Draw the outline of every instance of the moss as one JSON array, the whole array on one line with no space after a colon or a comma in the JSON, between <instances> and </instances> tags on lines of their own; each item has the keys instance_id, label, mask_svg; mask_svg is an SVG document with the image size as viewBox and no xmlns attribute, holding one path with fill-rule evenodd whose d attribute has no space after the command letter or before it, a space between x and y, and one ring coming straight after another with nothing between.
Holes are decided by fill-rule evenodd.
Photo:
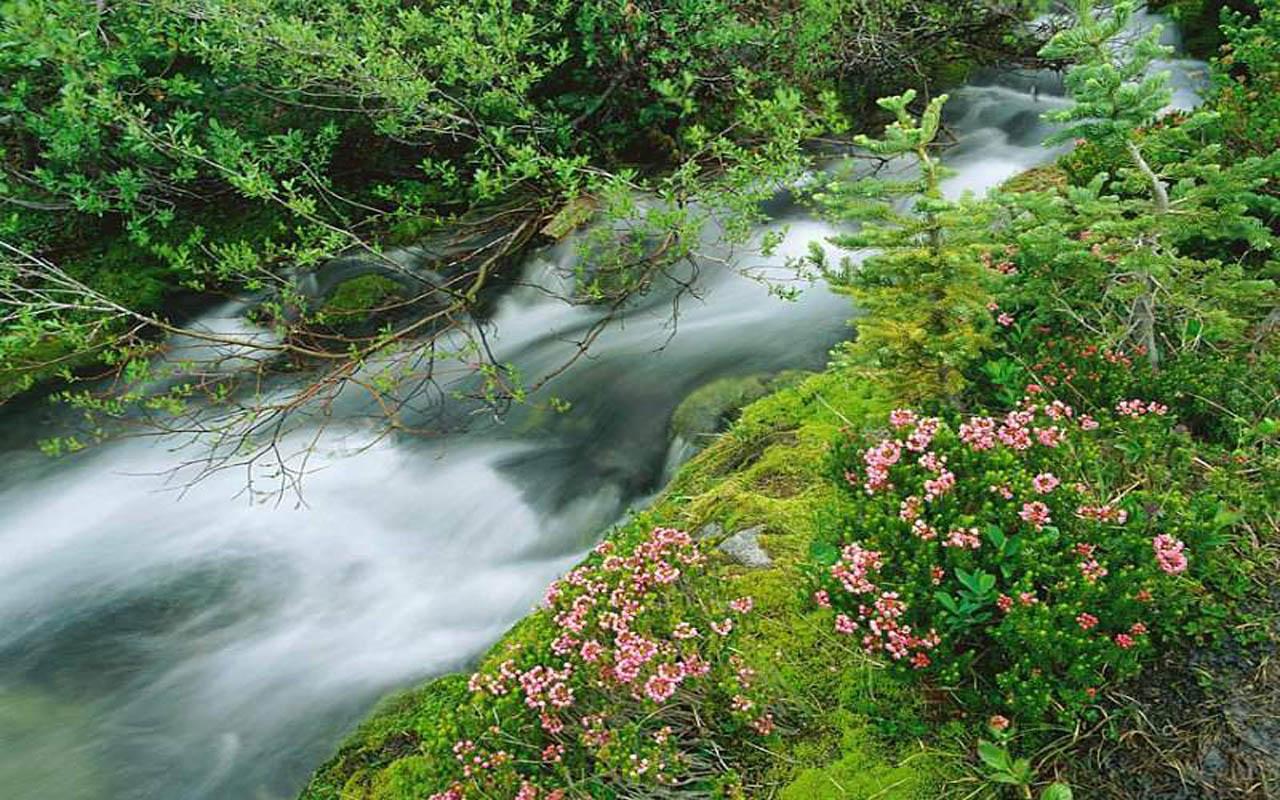
<instances>
[{"instance_id":1,"label":"moss","mask_svg":"<svg viewBox=\"0 0 1280 800\"><path fill-rule=\"evenodd\" d=\"M727 428L745 406L773 392L800 382L808 374L800 371L785 371L776 375L766 373L718 379L695 390L675 410L671 423L672 434L692 443L699 443Z\"/></svg>"},{"instance_id":2,"label":"moss","mask_svg":"<svg viewBox=\"0 0 1280 800\"><path fill-rule=\"evenodd\" d=\"M357 277L339 284L329 297L320 312L322 318L331 322L337 322L344 318L367 315L400 295L401 287L395 281L380 275L371 274Z\"/></svg>"},{"instance_id":3,"label":"moss","mask_svg":"<svg viewBox=\"0 0 1280 800\"><path fill-rule=\"evenodd\" d=\"M892 765L886 763L875 742L868 735L866 725L851 715L837 714L843 724L839 758L824 766L805 769L778 794L780 800L906 800L914 798L937 796L936 769L929 754L922 752Z\"/></svg>"}]
</instances>

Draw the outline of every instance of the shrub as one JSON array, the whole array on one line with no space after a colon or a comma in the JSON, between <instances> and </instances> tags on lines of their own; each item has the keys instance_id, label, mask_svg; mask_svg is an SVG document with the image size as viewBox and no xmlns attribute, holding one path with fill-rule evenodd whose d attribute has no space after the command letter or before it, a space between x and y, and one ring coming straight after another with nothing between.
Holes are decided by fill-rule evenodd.
<instances>
[{"instance_id":1,"label":"shrub","mask_svg":"<svg viewBox=\"0 0 1280 800\"><path fill-rule=\"evenodd\" d=\"M814 599L832 608L835 631L860 639L864 651L885 656L899 669L952 689L969 707L1004 711L1026 719L1079 715L1104 683L1136 674L1165 638L1177 633L1203 589L1200 574L1215 540L1211 497L1184 495L1175 479L1190 461L1164 405L1132 398L1105 412L1085 413L1057 401L1042 404L1026 401L1002 418L940 419L898 409L890 415L892 430L885 435L856 434L840 442L832 451L833 474L848 487L847 500L825 521Z\"/></svg>"},{"instance_id":2,"label":"shrub","mask_svg":"<svg viewBox=\"0 0 1280 800\"><path fill-rule=\"evenodd\" d=\"M462 738L453 745L452 781L431 797L441 800L510 795L525 800L614 793L622 786L660 786L689 781L711 781L718 770L706 749L713 739L769 736L775 724L754 687L755 671L734 653L733 642L743 618L752 611L753 601L747 596L713 608L693 596L684 572L702 565L704 557L686 532L657 527L630 549L606 540L586 563L570 572L547 591L546 608L524 633L470 677L472 699L461 720Z\"/></svg>"}]
</instances>

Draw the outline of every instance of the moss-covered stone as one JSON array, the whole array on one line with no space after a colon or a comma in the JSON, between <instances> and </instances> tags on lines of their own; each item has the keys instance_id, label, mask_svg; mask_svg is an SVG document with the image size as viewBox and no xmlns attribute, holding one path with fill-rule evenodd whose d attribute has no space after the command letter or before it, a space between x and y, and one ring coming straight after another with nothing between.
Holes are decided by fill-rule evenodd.
<instances>
[{"instance_id":1,"label":"moss-covered stone","mask_svg":"<svg viewBox=\"0 0 1280 800\"><path fill-rule=\"evenodd\" d=\"M713 435L724 431L747 405L773 392L800 382L808 373L800 371L785 371L775 375L767 373L717 379L695 390L676 408L671 421L671 431L674 436L697 446L707 443Z\"/></svg>"}]
</instances>

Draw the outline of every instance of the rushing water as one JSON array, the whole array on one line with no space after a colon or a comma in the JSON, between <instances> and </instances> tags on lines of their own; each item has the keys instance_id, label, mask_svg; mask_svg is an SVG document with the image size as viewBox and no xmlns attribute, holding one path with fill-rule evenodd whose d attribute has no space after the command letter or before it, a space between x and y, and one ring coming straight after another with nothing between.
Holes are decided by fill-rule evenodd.
<instances>
[{"instance_id":1,"label":"rushing water","mask_svg":"<svg viewBox=\"0 0 1280 800\"><path fill-rule=\"evenodd\" d=\"M668 421L674 408L692 390L715 378L790 368L820 368L828 349L847 334L848 303L817 287L790 304L734 271L707 263L701 271L698 298L683 301L677 329L671 330L669 296L660 292L601 337L586 359L555 384L554 392L574 405L569 415L521 415L429 441L398 437L369 444L370 430L354 416L333 423L305 487L307 507L254 503L239 495L244 473L219 472L180 497L158 476L188 456L163 440L125 440L56 462L31 451L30 441L52 431L44 408L6 409L0 425L0 797L16 800L261 800L289 797L379 695L469 661L530 607L544 585L579 557L597 533L658 488L669 461ZM999 72L954 92L947 122L959 141L946 157L957 173L947 192L981 191L1049 158L1039 114L1062 103L1053 76ZM497 356L534 376L562 361L596 312L565 306L528 287L507 292L493 316ZM774 268L831 230L780 199L776 224L790 226L786 247L759 265ZM529 283L553 281L572 253L561 246L533 256L525 267ZM1176 105L1191 106L1203 64L1175 60ZM260 336L230 304L196 321L212 329Z\"/></svg>"}]
</instances>

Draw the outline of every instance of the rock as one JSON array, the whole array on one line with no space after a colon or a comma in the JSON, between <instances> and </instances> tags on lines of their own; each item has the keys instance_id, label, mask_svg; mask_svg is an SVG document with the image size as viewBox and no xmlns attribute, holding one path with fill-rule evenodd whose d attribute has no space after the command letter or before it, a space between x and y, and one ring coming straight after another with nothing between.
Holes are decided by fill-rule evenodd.
<instances>
[{"instance_id":1,"label":"rock","mask_svg":"<svg viewBox=\"0 0 1280 800\"><path fill-rule=\"evenodd\" d=\"M673 438L685 441L699 448L713 435L727 429L745 406L774 392L798 383L810 374L799 370L788 370L776 374L762 373L717 379L701 386L685 398L674 412L671 423L671 433Z\"/></svg>"},{"instance_id":2,"label":"rock","mask_svg":"<svg viewBox=\"0 0 1280 800\"><path fill-rule=\"evenodd\" d=\"M764 530L764 526L760 525L737 532L719 544L718 549L736 561L750 568L764 568L772 565L772 559L759 543L758 537Z\"/></svg>"},{"instance_id":3,"label":"rock","mask_svg":"<svg viewBox=\"0 0 1280 800\"><path fill-rule=\"evenodd\" d=\"M703 526L695 533L694 538L697 541L705 541L719 538L724 532L723 527L718 523L712 522Z\"/></svg>"}]
</instances>

